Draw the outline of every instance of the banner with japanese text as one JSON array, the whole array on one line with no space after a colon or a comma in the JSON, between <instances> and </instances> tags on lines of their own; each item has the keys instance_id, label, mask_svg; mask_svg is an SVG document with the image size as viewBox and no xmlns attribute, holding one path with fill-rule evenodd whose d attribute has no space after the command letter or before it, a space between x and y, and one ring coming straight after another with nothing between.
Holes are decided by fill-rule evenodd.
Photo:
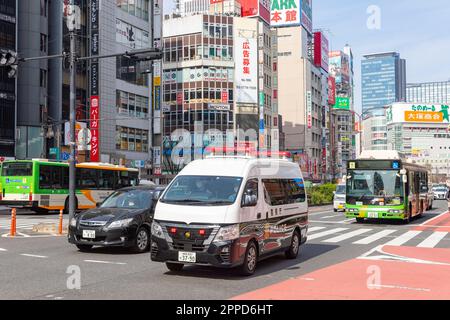
<instances>
[{"instance_id":1,"label":"banner with japanese text","mask_svg":"<svg viewBox=\"0 0 450 320\"><path fill-rule=\"evenodd\" d=\"M253 38L237 37L235 45L235 59L236 67L235 71L236 97L236 102L241 103L258 104L258 93L257 89L258 87L257 44L257 39Z\"/></svg>"}]
</instances>

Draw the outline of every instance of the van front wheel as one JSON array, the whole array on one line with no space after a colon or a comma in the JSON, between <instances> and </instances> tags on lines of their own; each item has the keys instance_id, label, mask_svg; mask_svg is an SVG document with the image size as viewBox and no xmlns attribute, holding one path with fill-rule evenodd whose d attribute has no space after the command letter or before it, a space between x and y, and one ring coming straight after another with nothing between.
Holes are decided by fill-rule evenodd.
<instances>
[{"instance_id":1,"label":"van front wheel","mask_svg":"<svg viewBox=\"0 0 450 320\"><path fill-rule=\"evenodd\" d=\"M258 257L257 248L254 242L251 240L248 244L246 251L243 265L241 267L241 274L245 276L249 276L253 274L254 274L256 268L257 262Z\"/></svg>"},{"instance_id":2,"label":"van front wheel","mask_svg":"<svg viewBox=\"0 0 450 320\"><path fill-rule=\"evenodd\" d=\"M289 259L296 259L298 255L300 246L300 236L297 230L296 230L293 235L292 237L291 244L289 248L285 253L286 258Z\"/></svg>"}]
</instances>

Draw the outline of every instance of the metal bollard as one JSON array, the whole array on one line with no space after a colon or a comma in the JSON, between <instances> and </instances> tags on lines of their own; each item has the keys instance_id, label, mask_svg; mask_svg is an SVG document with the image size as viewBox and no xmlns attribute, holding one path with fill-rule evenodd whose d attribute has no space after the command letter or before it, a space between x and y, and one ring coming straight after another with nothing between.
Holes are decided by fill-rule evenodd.
<instances>
[{"instance_id":1,"label":"metal bollard","mask_svg":"<svg viewBox=\"0 0 450 320\"><path fill-rule=\"evenodd\" d=\"M63 211L61 208L59 216L59 229L58 234L61 235L62 235L63 231Z\"/></svg>"},{"instance_id":2,"label":"metal bollard","mask_svg":"<svg viewBox=\"0 0 450 320\"><path fill-rule=\"evenodd\" d=\"M12 237L16 236L16 208L12 208L11 213L11 223L10 236Z\"/></svg>"}]
</instances>

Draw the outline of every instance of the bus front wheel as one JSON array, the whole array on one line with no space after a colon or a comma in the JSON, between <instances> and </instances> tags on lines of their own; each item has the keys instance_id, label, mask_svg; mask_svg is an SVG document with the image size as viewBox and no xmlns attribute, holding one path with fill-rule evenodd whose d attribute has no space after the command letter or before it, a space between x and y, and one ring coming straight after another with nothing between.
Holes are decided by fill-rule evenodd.
<instances>
[{"instance_id":1,"label":"bus front wheel","mask_svg":"<svg viewBox=\"0 0 450 320\"><path fill-rule=\"evenodd\" d=\"M364 222L364 218L356 218L357 223L360 223Z\"/></svg>"}]
</instances>

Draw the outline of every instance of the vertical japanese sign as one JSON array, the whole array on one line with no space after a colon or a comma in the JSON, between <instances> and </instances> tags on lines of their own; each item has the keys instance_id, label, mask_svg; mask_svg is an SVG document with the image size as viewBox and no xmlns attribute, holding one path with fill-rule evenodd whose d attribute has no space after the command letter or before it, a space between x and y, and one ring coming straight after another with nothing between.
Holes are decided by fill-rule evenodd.
<instances>
[{"instance_id":1,"label":"vertical japanese sign","mask_svg":"<svg viewBox=\"0 0 450 320\"><path fill-rule=\"evenodd\" d=\"M291 26L297 26L301 25L301 0L287 0L289 1L281 0L271 0L271 19L270 23L272 27Z\"/></svg>"},{"instance_id":2,"label":"vertical japanese sign","mask_svg":"<svg viewBox=\"0 0 450 320\"><path fill-rule=\"evenodd\" d=\"M99 162L100 157L99 142L100 144L99 133L100 100L99 85L99 63L97 59L92 61L90 67L90 119L91 139L90 162ZM90 54L93 56L99 55L99 0L91 0L90 25Z\"/></svg>"},{"instance_id":3,"label":"vertical japanese sign","mask_svg":"<svg viewBox=\"0 0 450 320\"><path fill-rule=\"evenodd\" d=\"M301 23L304 28L308 33L312 34L313 30L312 17L312 0L301 0Z\"/></svg>"},{"instance_id":4,"label":"vertical japanese sign","mask_svg":"<svg viewBox=\"0 0 450 320\"><path fill-rule=\"evenodd\" d=\"M243 103L258 104L258 86L257 49L257 38L250 38L238 37L235 46L235 54L236 68L235 72L236 84L236 103Z\"/></svg>"},{"instance_id":5,"label":"vertical japanese sign","mask_svg":"<svg viewBox=\"0 0 450 320\"><path fill-rule=\"evenodd\" d=\"M306 96L307 108L307 124L308 128L312 128L312 95L311 91L307 91Z\"/></svg>"},{"instance_id":6,"label":"vertical japanese sign","mask_svg":"<svg viewBox=\"0 0 450 320\"><path fill-rule=\"evenodd\" d=\"M318 67L323 68L327 73L329 69L329 44L328 40L324 35L322 32L315 32L314 35L314 64Z\"/></svg>"},{"instance_id":7,"label":"vertical japanese sign","mask_svg":"<svg viewBox=\"0 0 450 320\"><path fill-rule=\"evenodd\" d=\"M91 122L90 123L91 137L90 160L92 162L99 162L100 157L99 156L99 100L98 96L91 96L90 101L90 118Z\"/></svg>"},{"instance_id":8,"label":"vertical japanese sign","mask_svg":"<svg viewBox=\"0 0 450 320\"><path fill-rule=\"evenodd\" d=\"M334 106L336 103L336 81L334 77L330 76L329 75L328 82L328 92L329 94L328 99L328 103L330 106Z\"/></svg>"}]
</instances>

